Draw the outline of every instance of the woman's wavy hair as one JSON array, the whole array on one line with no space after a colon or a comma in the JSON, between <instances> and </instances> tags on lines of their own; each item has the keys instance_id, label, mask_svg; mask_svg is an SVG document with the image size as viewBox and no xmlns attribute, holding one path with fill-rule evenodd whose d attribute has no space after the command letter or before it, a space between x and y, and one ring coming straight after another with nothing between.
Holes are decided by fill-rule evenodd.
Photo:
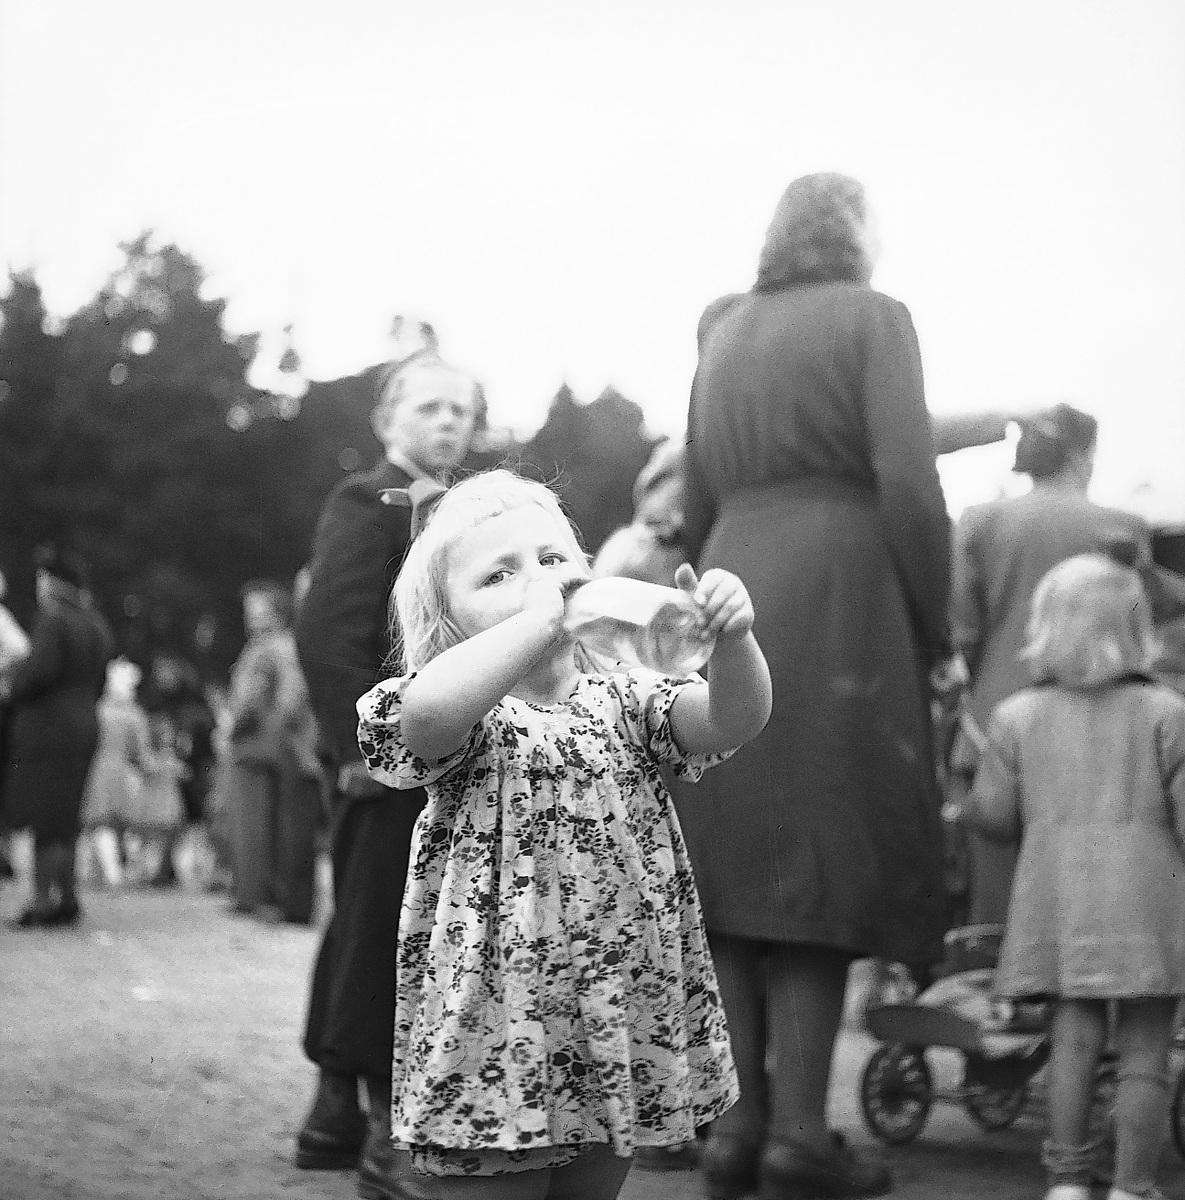
<instances>
[{"instance_id":1,"label":"woman's wavy hair","mask_svg":"<svg viewBox=\"0 0 1185 1200\"><path fill-rule=\"evenodd\" d=\"M1148 597L1137 573L1104 554L1083 554L1066 559L1045 574L1034 593L1022 657L1028 660L1035 681L1079 689L1100 687L1129 675L1149 672L1158 649Z\"/></svg>"},{"instance_id":2,"label":"woman's wavy hair","mask_svg":"<svg viewBox=\"0 0 1185 1200\"><path fill-rule=\"evenodd\" d=\"M1035 479L1049 478L1060 473L1075 456L1090 450L1097 442L1098 420L1066 403L1060 403L1052 408L1022 422L1021 435L1016 445L1013 471L1029 475Z\"/></svg>"},{"instance_id":3,"label":"woman's wavy hair","mask_svg":"<svg viewBox=\"0 0 1185 1200\"><path fill-rule=\"evenodd\" d=\"M865 283L871 275L871 264L864 238L868 212L862 183L843 174L827 172L807 175L794 180L783 193L767 232L759 263L756 285L758 292L796 284L838 281Z\"/></svg>"},{"instance_id":4,"label":"woman's wavy hair","mask_svg":"<svg viewBox=\"0 0 1185 1200\"><path fill-rule=\"evenodd\" d=\"M552 515L574 560L587 564L588 558L576 531L551 488L500 468L475 474L454 485L440 498L419 535L411 542L393 588L390 607L391 650L386 669L399 673L416 672L442 652L466 639L449 612L447 589L450 551L461 534L493 516L534 505Z\"/></svg>"}]
</instances>

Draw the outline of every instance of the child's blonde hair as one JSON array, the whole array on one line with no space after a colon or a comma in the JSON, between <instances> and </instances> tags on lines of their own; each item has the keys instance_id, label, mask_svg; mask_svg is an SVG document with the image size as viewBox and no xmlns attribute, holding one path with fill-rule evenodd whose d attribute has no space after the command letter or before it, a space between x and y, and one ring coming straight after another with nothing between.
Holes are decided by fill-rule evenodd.
<instances>
[{"instance_id":1,"label":"child's blonde hair","mask_svg":"<svg viewBox=\"0 0 1185 1200\"><path fill-rule=\"evenodd\" d=\"M409 547L393 589L391 601L391 668L408 672L419 670L437 655L466 639L448 611L447 587L450 550L463 532L494 516L535 504L553 517L566 546L578 563L587 564L588 559L572 524L552 489L501 468L474 475L454 485L440 498L422 530Z\"/></svg>"},{"instance_id":2,"label":"child's blonde hair","mask_svg":"<svg viewBox=\"0 0 1185 1200\"><path fill-rule=\"evenodd\" d=\"M1149 671L1157 650L1148 599L1136 572L1101 554L1083 554L1063 561L1045 574L1034 593L1027 631L1027 644L1021 655L1029 661L1035 681L1053 683L1072 688L1090 688L1105 685L1125 676Z\"/></svg>"}]
</instances>

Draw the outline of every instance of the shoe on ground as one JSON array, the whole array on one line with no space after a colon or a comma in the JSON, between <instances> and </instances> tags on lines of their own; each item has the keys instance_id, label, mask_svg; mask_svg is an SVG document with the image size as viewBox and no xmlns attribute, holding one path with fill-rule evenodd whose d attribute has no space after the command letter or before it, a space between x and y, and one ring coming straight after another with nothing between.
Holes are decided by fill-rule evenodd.
<instances>
[{"instance_id":1,"label":"shoe on ground","mask_svg":"<svg viewBox=\"0 0 1185 1200\"><path fill-rule=\"evenodd\" d=\"M369 1122L366 1138L358 1165L357 1193L364 1200L420 1200L424 1195L412 1172L410 1153L396 1149L391 1142L389 1122L373 1119Z\"/></svg>"},{"instance_id":2,"label":"shoe on ground","mask_svg":"<svg viewBox=\"0 0 1185 1200\"><path fill-rule=\"evenodd\" d=\"M367 1133L367 1119L358 1106L357 1082L354 1077L329 1074L323 1071L318 1075L318 1085L313 1102L296 1139L295 1166L309 1170L339 1170L356 1168Z\"/></svg>"},{"instance_id":3,"label":"shoe on ground","mask_svg":"<svg viewBox=\"0 0 1185 1200\"><path fill-rule=\"evenodd\" d=\"M760 1145L735 1136L713 1132L699 1149L699 1167L704 1179L709 1200L738 1200L757 1189Z\"/></svg>"},{"instance_id":4,"label":"shoe on ground","mask_svg":"<svg viewBox=\"0 0 1185 1200\"><path fill-rule=\"evenodd\" d=\"M1130 1191L1116 1187L1112 1187L1107 1196L1107 1200L1169 1200L1162 1191L1153 1184L1148 1187L1137 1191Z\"/></svg>"},{"instance_id":5,"label":"shoe on ground","mask_svg":"<svg viewBox=\"0 0 1185 1200\"><path fill-rule=\"evenodd\" d=\"M892 1191L892 1177L884 1166L857 1153L849 1147L841 1134L832 1133L830 1146L822 1151L788 1139L771 1141L762 1153L759 1171L759 1200L832 1200L882 1196Z\"/></svg>"},{"instance_id":6,"label":"shoe on ground","mask_svg":"<svg viewBox=\"0 0 1185 1200\"><path fill-rule=\"evenodd\" d=\"M641 1170L658 1172L696 1169L700 1156L700 1144L694 1140L689 1142L663 1147L640 1147L635 1149L633 1156L633 1165Z\"/></svg>"},{"instance_id":7,"label":"shoe on ground","mask_svg":"<svg viewBox=\"0 0 1185 1200\"><path fill-rule=\"evenodd\" d=\"M32 906L10 923L12 928L23 929L65 927L75 924L81 919L82 910L76 901L45 907Z\"/></svg>"},{"instance_id":8,"label":"shoe on ground","mask_svg":"<svg viewBox=\"0 0 1185 1200\"><path fill-rule=\"evenodd\" d=\"M1072 1184L1055 1184L1045 1193L1045 1200L1090 1200L1091 1194L1090 1188L1084 1185Z\"/></svg>"},{"instance_id":9,"label":"shoe on ground","mask_svg":"<svg viewBox=\"0 0 1185 1200\"><path fill-rule=\"evenodd\" d=\"M361 1140L353 1141L339 1137L336 1133L317 1129L303 1128L296 1136L297 1147L294 1159L296 1167L307 1170L351 1170L358 1166L361 1149Z\"/></svg>"}]
</instances>

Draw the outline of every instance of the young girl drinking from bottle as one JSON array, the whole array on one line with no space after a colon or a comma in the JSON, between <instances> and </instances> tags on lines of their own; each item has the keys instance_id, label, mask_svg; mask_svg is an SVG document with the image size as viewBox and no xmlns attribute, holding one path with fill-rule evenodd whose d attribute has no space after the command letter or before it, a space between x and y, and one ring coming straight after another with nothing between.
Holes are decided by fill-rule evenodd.
<instances>
[{"instance_id":1,"label":"young girl drinking from bottle","mask_svg":"<svg viewBox=\"0 0 1185 1200\"><path fill-rule=\"evenodd\" d=\"M706 677L670 678L642 668L599 673L562 626L566 594L590 577L586 556L551 490L500 469L472 477L443 493L425 522L421 505L413 514L413 539L394 589L394 609L405 674L374 687L358 704L360 745L372 776L391 787L427 786L429 801L416 826L400 928L393 1075L392 1138L408 1149L424 1196L612 1200L622 1186L633 1147L682 1143L735 1102L737 1086L724 1018L685 845L659 770L663 763L692 779L763 729L772 705L768 669L751 632L753 607L739 578L716 570L698 581L686 566L678 582L695 596L705 633L717 639Z\"/></svg>"},{"instance_id":2,"label":"young girl drinking from bottle","mask_svg":"<svg viewBox=\"0 0 1185 1200\"><path fill-rule=\"evenodd\" d=\"M1033 596L1026 651L1036 682L995 709L968 816L990 836L1022 841L997 973L997 992L1016 999L1044 997L1052 1001L1052 1052L1049 1065L1049 1129L1042 1156L1049 1178L1048 1200L1087 1200L1096 1150L1087 1131L1097 1069L1106 1038L1108 1001L1117 1001L1114 1042L1118 1055L1115 1173L1109 1200L1162 1196L1153 1182L1169 1105L1168 1056L1176 1004L1185 986L1185 699L1147 678L1154 648L1148 602L1136 573L1099 554L1068 559L1046 574Z\"/></svg>"}]
</instances>

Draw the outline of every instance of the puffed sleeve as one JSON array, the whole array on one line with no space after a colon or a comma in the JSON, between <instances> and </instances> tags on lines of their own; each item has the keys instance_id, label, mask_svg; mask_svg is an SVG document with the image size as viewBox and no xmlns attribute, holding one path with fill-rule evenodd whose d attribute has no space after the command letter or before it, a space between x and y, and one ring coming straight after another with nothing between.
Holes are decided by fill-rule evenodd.
<instances>
[{"instance_id":1,"label":"puffed sleeve","mask_svg":"<svg viewBox=\"0 0 1185 1200\"><path fill-rule=\"evenodd\" d=\"M415 676L414 672L406 676L387 680L375 686L357 701L359 747L371 777L386 786L401 789L418 788L437 781L478 751L483 735L483 727L480 723L474 726L464 744L442 759L435 761L424 760L413 753L403 740L401 721L402 698L408 685Z\"/></svg>"},{"instance_id":2,"label":"puffed sleeve","mask_svg":"<svg viewBox=\"0 0 1185 1200\"><path fill-rule=\"evenodd\" d=\"M989 838L1004 842L1017 842L1022 834L1019 757L1016 735L998 708L994 713L987 732L987 745L981 756L966 814L973 825Z\"/></svg>"},{"instance_id":3,"label":"puffed sleeve","mask_svg":"<svg viewBox=\"0 0 1185 1200\"><path fill-rule=\"evenodd\" d=\"M655 761L670 766L677 775L692 782L698 781L705 770L725 761L734 753L736 748L713 754L687 754L678 745L673 735L670 720L671 707L681 691L688 686L704 686L700 676L678 679L639 669L619 678L622 716L631 740L643 746Z\"/></svg>"},{"instance_id":4,"label":"puffed sleeve","mask_svg":"<svg viewBox=\"0 0 1185 1200\"><path fill-rule=\"evenodd\" d=\"M921 359L916 334L908 309L898 301L880 295L868 309L862 328L864 369L862 387L869 449L886 536L912 610L921 648L931 665L946 654L950 640L947 626L950 579L950 524L936 466L930 420L925 405Z\"/></svg>"}]
</instances>

